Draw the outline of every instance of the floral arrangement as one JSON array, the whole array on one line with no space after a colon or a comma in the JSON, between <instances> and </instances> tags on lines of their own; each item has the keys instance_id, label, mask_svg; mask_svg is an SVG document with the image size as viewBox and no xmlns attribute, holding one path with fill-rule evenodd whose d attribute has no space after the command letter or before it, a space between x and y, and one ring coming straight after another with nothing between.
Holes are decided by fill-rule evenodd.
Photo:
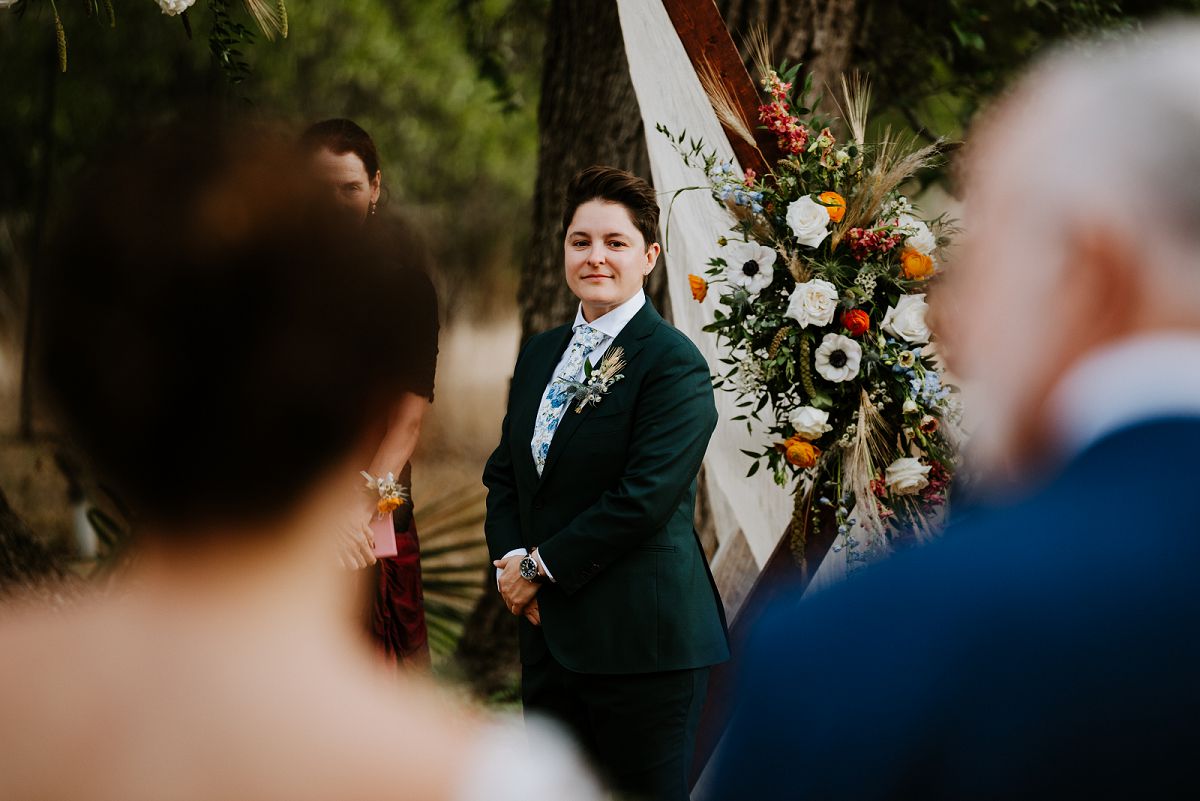
<instances>
[{"instance_id":1,"label":"floral arrangement","mask_svg":"<svg viewBox=\"0 0 1200 801\"><path fill-rule=\"evenodd\" d=\"M926 318L926 287L939 272L950 229L944 219L924 220L898 187L936 156L938 146L904 147L887 132L879 143L865 141L869 89L862 81L843 81L845 142L833 134L834 120L821 118L806 107L810 84L794 89L797 67L763 70L764 101L758 110L758 122L775 136L781 156L765 175L737 172L698 142L659 127L689 164L704 169L713 198L732 213L736 227L718 239L719 255L710 260L705 274L688 276L693 298L702 302L714 286L722 292L709 330L727 349L728 371L714 379L715 386L736 393L741 412L734 420L761 421L770 434L761 451L744 451L753 460L749 476L766 466L780 485L794 487L793 549L802 557L806 535L825 519L838 527L834 550L848 549L851 562L863 561L898 531L932 532L942 512L956 462L959 414L957 393L946 384ZM719 116L728 128L754 144L749 125L729 96L705 82Z\"/></svg>"}]
</instances>

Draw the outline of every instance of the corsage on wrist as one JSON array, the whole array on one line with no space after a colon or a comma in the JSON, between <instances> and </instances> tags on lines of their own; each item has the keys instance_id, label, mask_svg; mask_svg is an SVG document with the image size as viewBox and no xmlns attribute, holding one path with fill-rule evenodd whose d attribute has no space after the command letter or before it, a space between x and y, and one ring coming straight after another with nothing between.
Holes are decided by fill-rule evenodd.
<instances>
[{"instance_id":1,"label":"corsage on wrist","mask_svg":"<svg viewBox=\"0 0 1200 801\"><path fill-rule=\"evenodd\" d=\"M359 472L366 480L367 490L376 492L378 496L377 509L379 518L381 518L409 502L408 490L396 481L393 473L389 472L384 476L375 477L364 471Z\"/></svg>"}]
</instances>

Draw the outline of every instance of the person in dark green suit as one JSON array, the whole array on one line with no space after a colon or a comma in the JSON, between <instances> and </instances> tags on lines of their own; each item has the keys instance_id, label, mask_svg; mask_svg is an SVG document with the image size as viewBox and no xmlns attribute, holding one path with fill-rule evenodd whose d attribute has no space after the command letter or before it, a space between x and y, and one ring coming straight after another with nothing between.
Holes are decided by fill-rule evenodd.
<instances>
[{"instance_id":1,"label":"person in dark green suit","mask_svg":"<svg viewBox=\"0 0 1200 801\"><path fill-rule=\"evenodd\" d=\"M592 167L578 174L568 188L563 221L566 282L581 300L575 322L532 337L518 356L500 442L483 472L488 490L486 536L497 570L497 585L512 613L521 616L522 693L526 712L543 712L564 722L577 735L614 788L636 798L687 799L687 776L710 667L729 658L724 612L693 525L697 475L717 419L708 364L692 342L663 319L646 298L642 286L659 257L657 196L643 179L610 167Z\"/></svg>"}]
</instances>

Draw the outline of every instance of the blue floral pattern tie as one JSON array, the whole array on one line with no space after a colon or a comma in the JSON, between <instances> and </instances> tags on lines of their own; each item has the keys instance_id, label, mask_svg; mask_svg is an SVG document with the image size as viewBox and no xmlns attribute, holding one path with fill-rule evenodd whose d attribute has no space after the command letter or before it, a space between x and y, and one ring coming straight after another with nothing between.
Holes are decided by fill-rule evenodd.
<instances>
[{"instance_id":1,"label":"blue floral pattern tie","mask_svg":"<svg viewBox=\"0 0 1200 801\"><path fill-rule=\"evenodd\" d=\"M577 380L582 373L585 359L607 335L602 332L585 324L576 328L568 348L568 357L562 369L546 389L537 413L531 447L538 474L542 474L554 434L564 415L570 398L565 386L565 382Z\"/></svg>"}]
</instances>

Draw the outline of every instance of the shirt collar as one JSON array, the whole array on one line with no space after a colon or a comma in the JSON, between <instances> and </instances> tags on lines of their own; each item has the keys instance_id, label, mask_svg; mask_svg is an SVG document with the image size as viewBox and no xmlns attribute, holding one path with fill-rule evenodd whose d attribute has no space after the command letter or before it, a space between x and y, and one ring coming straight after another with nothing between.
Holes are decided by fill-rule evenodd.
<instances>
[{"instance_id":1,"label":"shirt collar","mask_svg":"<svg viewBox=\"0 0 1200 801\"><path fill-rule=\"evenodd\" d=\"M1067 457L1076 455L1105 436L1132 424L1156 418L1175 416L1200 417L1200 333L1173 332L1138 336L1096 351L1066 373L1049 398L1051 419L1060 439L1059 445Z\"/></svg>"},{"instance_id":2,"label":"shirt collar","mask_svg":"<svg viewBox=\"0 0 1200 801\"><path fill-rule=\"evenodd\" d=\"M582 309L582 303L578 306L573 330L577 330L582 325L589 325L609 337L615 339L646 303L645 291L640 289L635 295L614 309L593 321L589 323L585 320Z\"/></svg>"}]
</instances>

